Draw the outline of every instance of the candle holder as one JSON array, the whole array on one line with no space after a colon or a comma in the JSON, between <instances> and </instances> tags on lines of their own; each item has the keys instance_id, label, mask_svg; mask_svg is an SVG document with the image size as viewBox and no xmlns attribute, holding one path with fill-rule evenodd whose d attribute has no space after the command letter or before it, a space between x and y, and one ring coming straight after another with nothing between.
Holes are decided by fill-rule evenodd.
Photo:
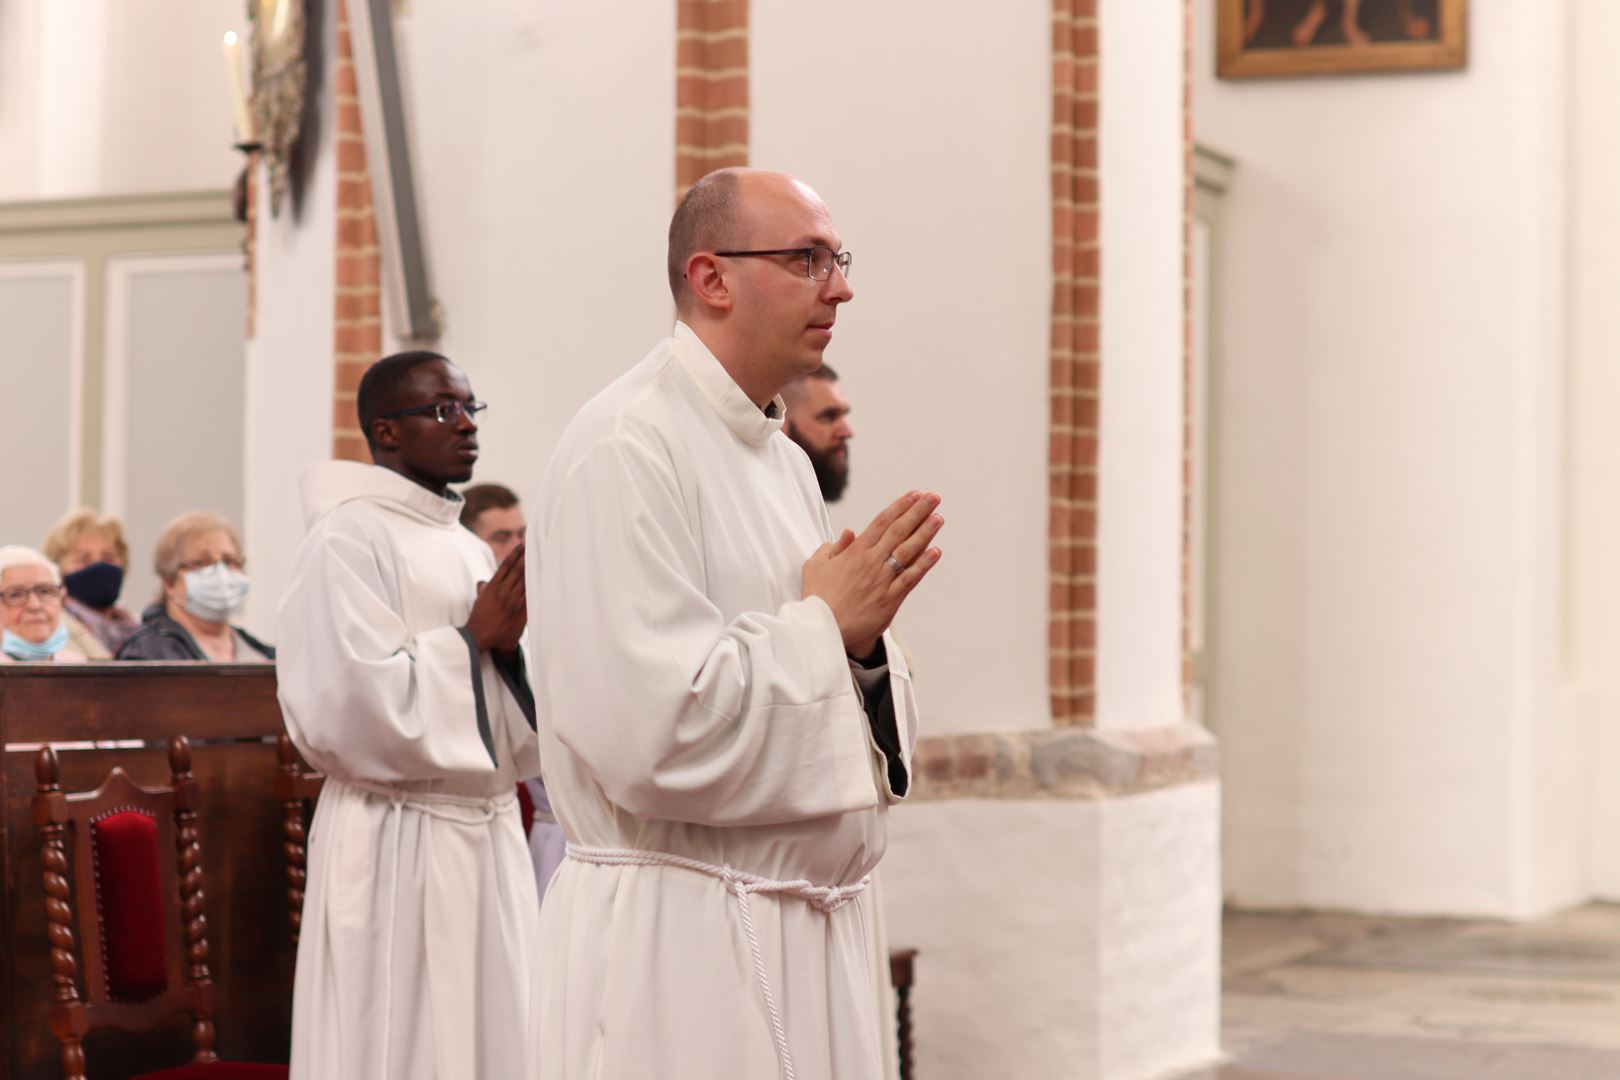
<instances>
[{"instance_id":1,"label":"candle holder","mask_svg":"<svg viewBox=\"0 0 1620 1080\"><path fill-rule=\"evenodd\" d=\"M271 217L278 217L286 194L295 184L291 168L306 98L306 0L255 0L247 5L252 31L250 39L249 121L237 130L245 134L251 132L263 146L255 160L264 163Z\"/></svg>"},{"instance_id":2,"label":"candle holder","mask_svg":"<svg viewBox=\"0 0 1620 1080\"><path fill-rule=\"evenodd\" d=\"M262 149L262 143L254 141L233 143L233 147L244 155L244 163L233 186L233 214L239 222L247 223L248 218L249 174L256 163L258 155Z\"/></svg>"}]
</instances>

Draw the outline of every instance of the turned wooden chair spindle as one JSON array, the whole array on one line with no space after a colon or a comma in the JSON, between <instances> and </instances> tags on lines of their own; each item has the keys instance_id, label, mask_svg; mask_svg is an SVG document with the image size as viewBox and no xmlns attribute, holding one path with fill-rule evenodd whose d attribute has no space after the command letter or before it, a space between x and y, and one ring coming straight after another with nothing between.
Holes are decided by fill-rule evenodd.
<instances>
[{"instance_id":1,"label":"turned wooden chair spindle","mask_svg":"<svg viewBox=\"0 0 1620 1080\"><path fill-rule=\"evenodd\" d=\"M299 939L305 887L307 882L308 820L324 782L324 775L307 767L287 733L278 734L276 747L279 766L276 789L283 808L284 853L290 933L295 947Z\"/></svg>"}]
</instances>

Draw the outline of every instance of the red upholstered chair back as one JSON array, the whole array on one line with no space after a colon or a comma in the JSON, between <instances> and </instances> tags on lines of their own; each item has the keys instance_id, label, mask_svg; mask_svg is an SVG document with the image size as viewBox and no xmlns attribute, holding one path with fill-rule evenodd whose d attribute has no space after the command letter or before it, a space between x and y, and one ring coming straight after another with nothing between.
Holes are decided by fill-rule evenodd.
<instances>
[{"instance_id":1,"label":"red upholstered chair back","mask_svg":"<svg viewBox=\"0 0 1620 1080\"><path fill-rule=\"evenodd\" d=\"M283 806L284 855L288 893L290 935L295 946L299 940L304 893L307 876L307 827L309 818L324 782L324 775L307 767L287 733L283 732L277 738L278 773L277 796Z\"/></svg>"},{"instance_id":2,"label":"red upholstered chair back","mask_svg":"<svg viewBox=\"0 0 1620 1080\"><path fill-rule=\"evenodd\" d=\"M198 786L192 774L190 744L180 736L170 742L171 787L153 790L138 786L117 767L94 792L63 792L57 755L48 745L34 759L38 790L31 804L41 841L53 986L52 1028L62 1044L63 1075L71 1079L84 1076L83 1036L102 1027L137 1032L155 1027L179 1013L191 1013L196 1063L215 1062L212 994L197 818Z\"/></svg>"},{"instance_id":3,"label":"red upholstered chair back","mask_svg":"<svg viewBox=\"0 0 1620 1080\"><path fill-rule=\"evenodd\" d=\"M523 835L527 838L530 834L533 825L535 814L535 806L533 798L525 782L519 781L516 788L520 812L520 816Z\"/></svg>"}]
</instances>

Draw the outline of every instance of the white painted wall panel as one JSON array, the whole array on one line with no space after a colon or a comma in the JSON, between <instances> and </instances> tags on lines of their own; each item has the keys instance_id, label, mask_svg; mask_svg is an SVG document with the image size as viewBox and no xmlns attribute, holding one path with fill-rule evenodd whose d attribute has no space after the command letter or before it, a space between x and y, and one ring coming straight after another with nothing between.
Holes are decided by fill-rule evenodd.
<instances>
[{"instance_id":1,"label":"white painted wall panel","mask_svg":"<svg viewBox=\"0 0 1620 1080\"><path fill-rule=\"evenodd\" d=\"M223 515L240 529L244 502L245 340L246 277L236 252L208 256L114 259L107 266L108 317L105 356L107 391L103 476L106 494L102 511L122 516L132 553L125 589L126 605L137 608L156 598L159 584L151 565L154 545L166 522L184 512L203 508Z\"/></svg>"},{"instance_id":2,"label":"white painted wall panel","mask_svg":"<svg viewBox=\"0 0 1620 1080\"><path fill-rule=\"evenodd\" d=\"M37 547L50 525L73 504L78 453L79 374L81 370L82 269L76 264L0 264L0 326L5 327L6 341L0 352L0 402L4 402L4 419L0 423L0 461L7 463L6 493L0 515L0 543Z\"/></svg>"}]
</instances>

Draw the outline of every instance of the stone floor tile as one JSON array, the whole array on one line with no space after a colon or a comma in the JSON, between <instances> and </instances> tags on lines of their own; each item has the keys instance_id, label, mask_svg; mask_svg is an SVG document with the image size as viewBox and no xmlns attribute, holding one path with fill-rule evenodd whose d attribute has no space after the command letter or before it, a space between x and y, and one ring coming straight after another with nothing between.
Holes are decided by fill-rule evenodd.
<instances>
[{"instance_id":1,"label":"stone floor tile","mask_svg":"<svg viewBox=\"0 0 1620 1080\"><path fill-rule=\"evenodd\" d=\"M1223 1043L1228 1059L1185 1076L1188 1080L1620 1080L1620 904L1591 904L1532 922L1372 917L1332 913L1227 913L1223 943Z\"/></svg>"}]
</instances>

